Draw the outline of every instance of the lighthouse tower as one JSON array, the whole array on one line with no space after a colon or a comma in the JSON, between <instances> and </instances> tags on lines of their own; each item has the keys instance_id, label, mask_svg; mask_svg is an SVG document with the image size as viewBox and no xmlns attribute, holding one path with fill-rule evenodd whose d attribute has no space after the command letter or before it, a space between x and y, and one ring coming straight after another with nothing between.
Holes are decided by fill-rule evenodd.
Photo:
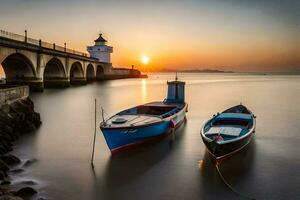
<instances>
[{"instance_id":1,"label":"lighthouse tower","mask_svg":"<svg viewBox=\"0 0 300 200\"><path fill-rule=\"evenodd\" d=\"M89 51L90 57L97 58L100 62L107 63L111 63L111 57L110 55L113 51L113 47L106 45L107 41L102 37L102 34L99 34L99 36L95 41L95 45L93 46L88 46L87 49L88 53Z\"/></svg>"}]
</instances>

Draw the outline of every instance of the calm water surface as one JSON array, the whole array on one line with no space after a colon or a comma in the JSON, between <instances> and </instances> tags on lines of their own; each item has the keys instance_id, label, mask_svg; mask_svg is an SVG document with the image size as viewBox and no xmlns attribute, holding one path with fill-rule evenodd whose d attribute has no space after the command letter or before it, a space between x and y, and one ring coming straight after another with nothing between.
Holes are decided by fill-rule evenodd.
<instances>
[{"instance_id":1,"label":"calm water surface","mask_svg":"<svg viewBox=\"0 0 300 200\"><path fill-rule=\"evenodd\" d=\"M166 95L166 81L174 78L174 74L153 74L147 79L131 79L110 81L63 89L48 89L41 93L30 95L35 102L36 110L41 113L43 124L37 131L18 141L14 153L25 159L33 160L30 166L25 167L25 171L17 175L15 185L29 182L39 190L39 196L48 199L143 199L147 200L160 199L239 199L241 198L229 190L220 179L214 166L208 156L199 133L201 125L215 113L241 102L249 107L257 116L256 136L247 149L222 163L220 169L227 180L240 192L256 199L295 199L300 197L299 184L300 150L300 76L270 76L219 74L180 74L180 79L186 80L186 100L189 104L189 111L187 115L187 122L176 133L176 139L172 144L168 138L163 140L127 151L112 157L99 129L97 134L95 158L95 170L91 169L90 163L94 125L94 97L99 101L98 110L101 105L105 110L108 116L126 108L151 101L164 99Z\"/></svg>"}]
</instances>

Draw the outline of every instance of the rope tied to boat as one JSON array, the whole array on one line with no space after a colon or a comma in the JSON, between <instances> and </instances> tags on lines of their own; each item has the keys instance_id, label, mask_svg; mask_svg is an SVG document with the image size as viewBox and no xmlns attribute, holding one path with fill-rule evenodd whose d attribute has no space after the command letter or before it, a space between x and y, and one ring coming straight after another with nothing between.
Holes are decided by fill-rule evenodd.
<instances>
[{"instance_id":1,"label":"rope tied to boat","mask_svg":"<svg viewBox=\"0 0 300 200\"><path fill-rule=\"evenodd\" d=\"M217 161L215 166L216 166L217 171L223 183L232 191L239 196L245 199L254 200L256 199L243 194L235 189L235 188L228 183L222 174L219 168L220 163Z\"/></svg>"}]
</instances>

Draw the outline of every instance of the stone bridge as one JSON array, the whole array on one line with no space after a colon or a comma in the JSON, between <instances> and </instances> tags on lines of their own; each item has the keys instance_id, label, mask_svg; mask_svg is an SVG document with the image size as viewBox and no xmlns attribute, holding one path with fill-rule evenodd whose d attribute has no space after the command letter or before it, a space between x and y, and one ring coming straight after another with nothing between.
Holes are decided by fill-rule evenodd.
<instances>
[{"instance_id":1,"label":"stone bridge","mask_svg":"<svg viewBox=\"0 0 300 200\"><path fill-rule=\"evenodd\" d=\"M66 44L62 47L55 44L52 44L39 40L32 39L27 37L3 31L0 31L0 64L2 65L5 75L7 84L24 84L29 85L32 90L37 90L42 91L44 87L65 87L74 84L85 84L92 81L97 80L114 79L121 78L140 77L141 73L137 70L113 68L111 63L104 63L100 62L95 58L88 57L87 54L69 49L66 48Z\"/></svg>"}]
</instances>

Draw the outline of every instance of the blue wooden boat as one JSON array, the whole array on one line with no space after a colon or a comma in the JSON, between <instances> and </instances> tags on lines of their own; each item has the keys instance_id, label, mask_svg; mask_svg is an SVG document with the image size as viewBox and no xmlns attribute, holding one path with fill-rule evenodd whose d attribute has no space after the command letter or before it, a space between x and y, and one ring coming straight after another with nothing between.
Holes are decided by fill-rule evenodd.
<instances>
[{"instance_id":1,"label":"blue wooden boat","mask_svg":"<svg viewBox=\"0 0 300 200\"><path fill-rule=\"evenodd\" d=\"M248 108L242 105L237 105L213 116L213 117L205 123L201 131L201 136L203 141L207 148L209 153L217 160L225 158L242 149L248 144L249 144L253 135L254 135L256 122L255 117L252 113Z\"/></svg>"},{"instance_id":2,"label":"blue wooden boat","mask_svg":"<svg viewBox=\"0 0 300 200\"><path fill-rule=\"evenodd\" d=\"M109 148L113 154L128 148L166 135L178 127L184 122L187 110L187 104L184 99L184 90L185 82L178 81L176 76L176 81L167 82L168 88L168 94L166 99L161 102L153 102L130 108L120 112L101 123L100 127Z\"/></svg>"}]
</instances>

